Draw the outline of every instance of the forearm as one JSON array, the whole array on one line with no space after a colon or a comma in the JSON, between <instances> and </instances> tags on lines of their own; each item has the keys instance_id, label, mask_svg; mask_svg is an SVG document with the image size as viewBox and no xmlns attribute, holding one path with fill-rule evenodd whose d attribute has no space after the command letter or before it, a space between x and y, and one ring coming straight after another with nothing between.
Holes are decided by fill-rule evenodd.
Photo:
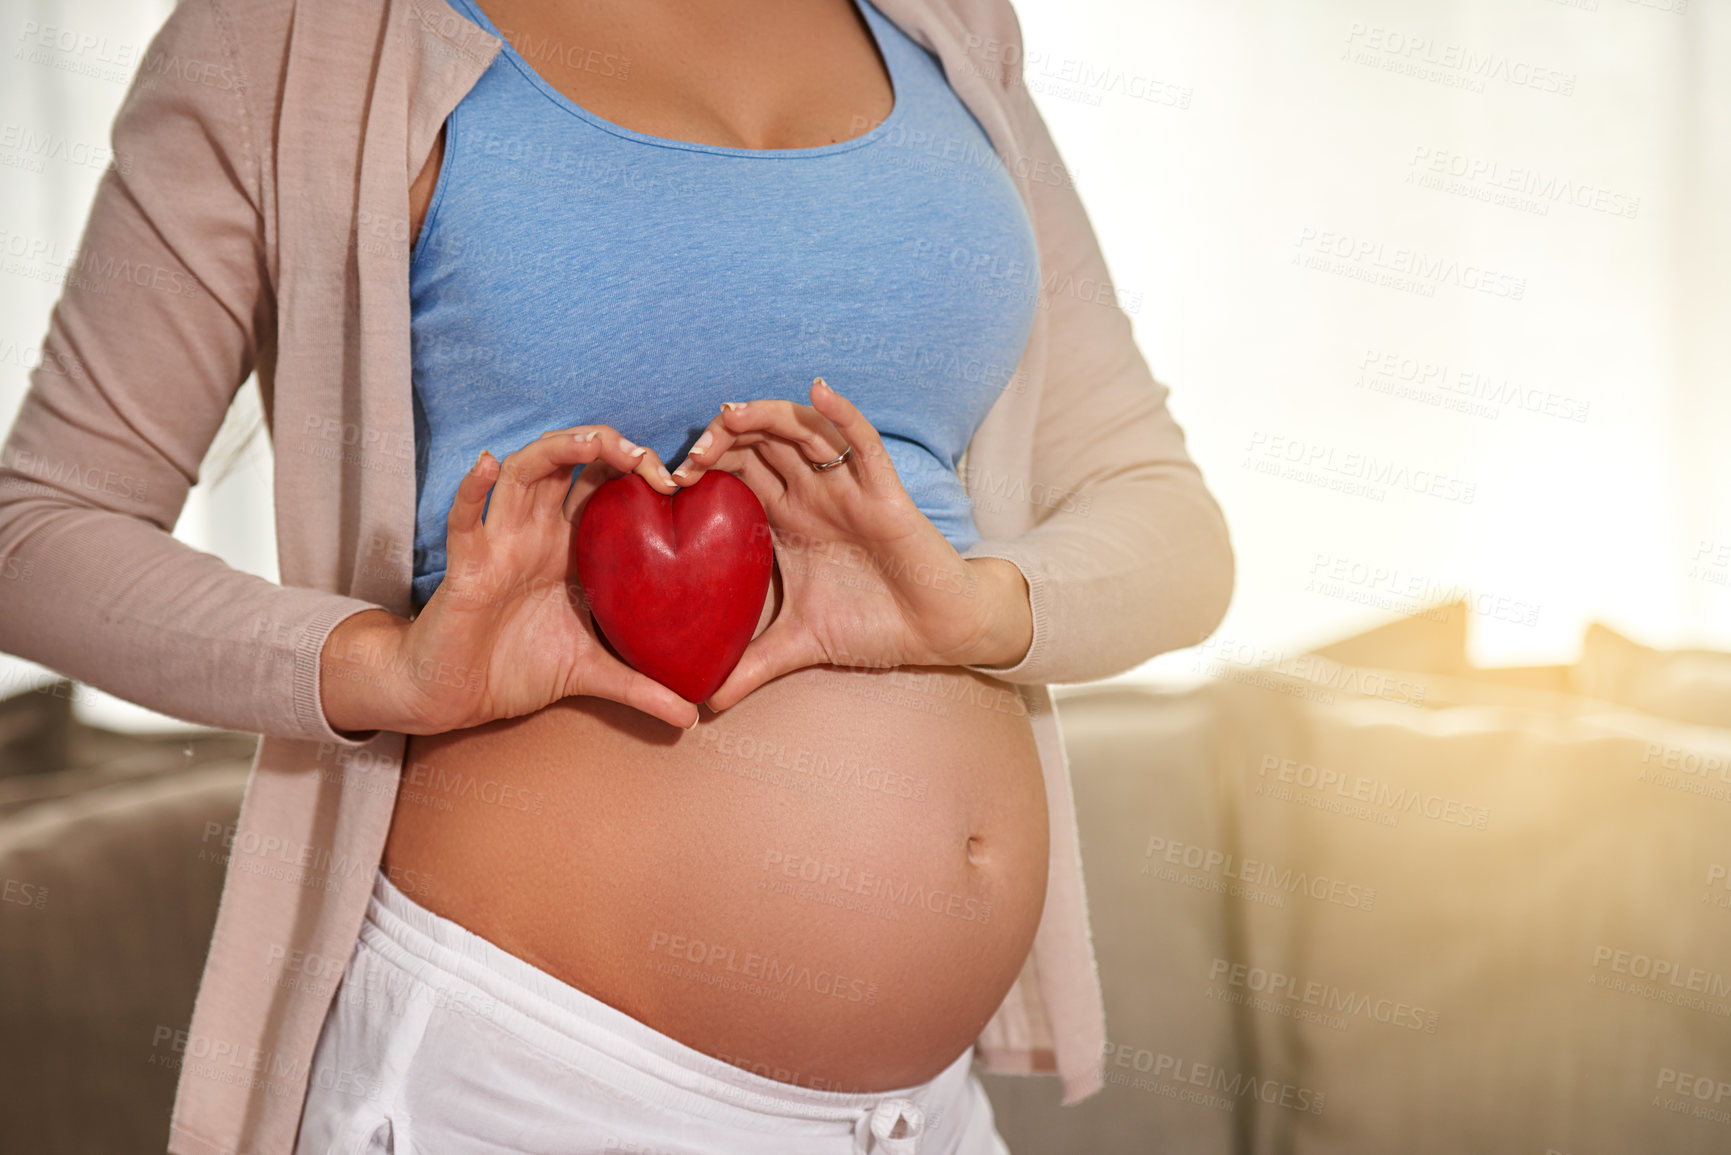
<instances>
[{"instance_id":1,"label":"forearm","mask_svg":"<svg viewBox=\"0 0 1731 1155\"><path fill-rule=\"evenodd\" d=\"M349 740L364 740L372 731L391 730L408 733L427 732L406 706L400 678L402 643L411 621L382 609L362 611L340 621L327 637L319 656L319 697L324 716L331 728Z\"/></svg>"},{"instance_id":2,"label":"forearm","mask_svg":"<svg viewBox=\"0 0 1731 1155\"><path fill-rule=\"evenodd\" d=\"M980 670L1011 683L1082 683L1120 674L1159 654L1200 643L1217 626L1227 608L1234 585L1234 555L1225 523L1216 503L1197 479L1185 482L1176 477L1096 497L1086 516L1055 517L1018 538L980 542L970 563L995 558L1015 567L1027 578L1033 623L1031 643L1012 667Z\"/></svg>"},{"instance_id":3,"label":"forearm","mask_svg":"<svg viewBox=\"0 0 1731 1155\"><path fill-rule=\"evenodd\" d=\"M1022 420L1029 402L1036 407L1032 445L975 438L963 475L983 539L963 554L970 562L995 557L1021 570L1032 610L1032 640L1014 666L976 669L1014 684L1090 682L1127 671L1160 653L1196 644L1211 632L1224 615L1234 584L1234 558L1225 519L1187 450L1184 434L1166 406L1168 389L1153 377L1124 310L1097 296L1055 292L1041 305L1045 342L1030 342L1030 368L1043 374L1035 391L999 400ZM1034 180L1028 185L1044 283L1110 286L1113 279L1074 185ZM1021 119L1022 159L1066 171L1046 125L1024 88L1015 88L1011 111Z\"/></svg>"},{"instance_id":4,"label":"forearm","mask_svg":"<svg viewBox=\"0 0 1731 1155\"><path fill-rule=\"evenodd\" d=\"M323 591L285 586L231 568L212 555L194 549L147 521L117 513L73 507L72 498L50 499L35 476L0 467L0 574L16 575L0 582L0 648L152 710L202 725L289 738L337 741L318 715L315 689L316 658L327 631L348 615L374 608L371 603Z\"/></svg>"},{"instance_id":5,"label":"forearm","mask_svg":"<svg viewBox=\"0 0 1731 1155\"><path fill-rule=\"evenodd\" d=\"M983 616L984 628L976 643L963 655L957 664L972 666L1009 668L1019 664L1028 651L1033 639L1033 622L1029 587L1020 569L1014 564L1003 559L986 557L965 559L978 580L972 595L981 599L986 607Z\"/></svg>"}]
</instances>

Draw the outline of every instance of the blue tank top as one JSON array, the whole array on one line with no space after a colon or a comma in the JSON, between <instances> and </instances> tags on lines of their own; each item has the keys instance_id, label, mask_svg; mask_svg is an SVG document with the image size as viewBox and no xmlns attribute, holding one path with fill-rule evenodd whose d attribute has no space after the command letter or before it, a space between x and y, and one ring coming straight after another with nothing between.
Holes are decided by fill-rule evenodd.
<instances>
[{"instance_id":1,"label":"blue tank top","mask_svg":"<svg viewBox=\"0 0 1731 1155\"><path fill-rule=\"evenodd\" d=\"M865 0L856 0L884 58L895 96L890 116L864 134L832 145L792 149L740 149L654 137L602 120L557 92L509 42L447 119L444 160L410 267L417 504L412 596L418 608L445 575L445 524L458 482L484 447L500 460L551 429L604 422L676 466L724 400L785 399L808 404L811 378L821 375L875 425L912 500L959 551L979 540L956 463L1000 392L1021 387L1015 372L1031 330L1039 283L1036 242L1017 191L981 126L948 86L938 61ZM471 0L452 0L475 24L501 35ZM556 45L532 53L558 64ZM583 58L605 72L611 58Z\"/></svg>"}]
</instances>

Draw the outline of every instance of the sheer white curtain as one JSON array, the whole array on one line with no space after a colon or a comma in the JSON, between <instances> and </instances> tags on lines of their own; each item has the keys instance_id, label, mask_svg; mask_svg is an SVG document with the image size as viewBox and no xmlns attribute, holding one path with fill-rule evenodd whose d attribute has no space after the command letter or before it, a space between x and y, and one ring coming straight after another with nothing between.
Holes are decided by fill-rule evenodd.
<instances>
[{"instance_id":1,"label":"sheer white curtain","mask_svg":"<svg viewBox=\"0 0 1731 1155\"><path fill-rule=\"evenodd\" d=\"M1718 0L1313 0L1297 5L1189 0L1018 0L1029 52L1024 73L1074 172L1145 350L1229 519L1240 561L1237 596L1216 644L1265 655L1285 653L1459 595L1471 599L1473 654L1488 663L1569 661L1587 620L1601 619L1653 645L1731 647L1731 276L1731 7ZM56 291L55 264L73 250L105 153L111 117L145 44L170 7L164 0L0 0L7 54L0 84L0 425L17 411ZM241 567L274 579L268 445L241 437L258 416L250 385L221 434L175 533ZM166 721L92 693L78 709L105 724L148 726ZM1198 664L1183 652L1158 659L1133 677L1184 680ZM40 670L0 658L0 682L13 693Z\"/></svg>"}]
</instances>

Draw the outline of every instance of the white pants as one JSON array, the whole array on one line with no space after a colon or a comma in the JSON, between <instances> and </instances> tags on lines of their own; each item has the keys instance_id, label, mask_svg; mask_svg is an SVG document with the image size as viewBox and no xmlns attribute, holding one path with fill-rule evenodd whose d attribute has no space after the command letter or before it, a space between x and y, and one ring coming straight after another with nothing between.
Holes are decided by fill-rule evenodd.
<instances>
[{"instance_id":1,"label":"white pants","mask_svg":"<svg viewBox=\"0 0 1731 1155\"><path fill-rule=\"evenodd\" d=\"M876 1095L821 1091L764 1078L687 1047L414 903L379 873L356 946L317 1044L295 1155L482 1155L573 1155L608 1152L662 1155L1009 1155L994 1127L991 1106L971 1068L971 1048L928 1084Z\"/></svg>"}]
</instances>

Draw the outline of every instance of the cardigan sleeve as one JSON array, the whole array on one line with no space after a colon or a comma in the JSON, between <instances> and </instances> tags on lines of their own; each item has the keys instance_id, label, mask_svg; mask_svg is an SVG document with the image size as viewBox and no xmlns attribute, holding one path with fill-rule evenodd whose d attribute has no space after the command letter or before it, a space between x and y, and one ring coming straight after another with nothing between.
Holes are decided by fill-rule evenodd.
<instances>
[{"instance_id":1,"label":"cardigan sleeve","mask_svg":"<svg viewBox=\"0 0 1731 1155\"><path fill-rule=\"evenodd\" d=\"M214 0L182 0L154 39L113 124L114 164L102 176L78 250L46 257L63 272L62 292L18 416L0 452L0 648L159 712L217 727L355 746L377 734L343 735L330 728L319 702L319 657L326 636L340 620L375 604L327 591L284 587L245 573L171 536L206 452L238 389L271 346L274 308L265 254L258 139L248 108L247 72L238 65L226 20Z\"/></svg>"},{"instance_id":2,"label":"cardigan sleeve","mask_svg":"<svg viewBox=\"0 0 1731 1155\"><path fill-rule=\"evenodd\" d=\"M1097 680L1127 671L1158 654L1200 643L1223 618L1234 585L1234 556L1222 512L1186 451L1184 434L1166 407L1167 388L1154 379L1111 289L1109 272L1090 222L1047 128L1025 87L1013 84L1010 99L1029 171L1052 180L1033 179L1033 218L1041 256L1041 308L1047 310L1048 338L1026 489L1034 515L1034 526L1015 538L980 541L964 557L999 557L1014 563L1028 582L1034 639L1022 660L1011 667L968 667L1012 683L1072 683Z\"/></svg>"}]
</instances>

